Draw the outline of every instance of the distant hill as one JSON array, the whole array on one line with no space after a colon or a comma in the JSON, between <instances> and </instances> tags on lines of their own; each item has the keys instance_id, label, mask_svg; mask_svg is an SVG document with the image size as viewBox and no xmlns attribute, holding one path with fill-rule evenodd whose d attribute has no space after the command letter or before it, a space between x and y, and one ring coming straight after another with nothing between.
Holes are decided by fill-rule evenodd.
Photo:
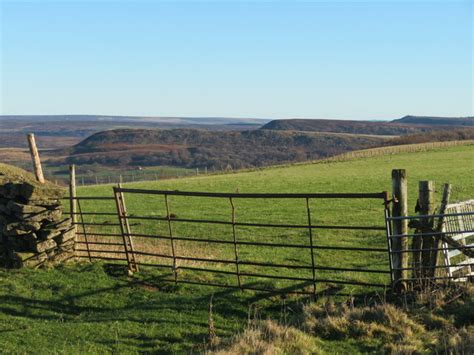
<instances>
[{"instance_id":1,"label":"distant hill","mask_svg":"<svg viewBox=\"0 0 474 355\"><path fill-rule=\"evenodd\" d=\"M440 125L451 128L456 128L468 126L474 126L474 117L457 118L441 117L406 116L389 122L366 121L344 120L316 119L290 119L274 120L269 122L261 127L262 130L280 130L301 131L324 132L330 132L359 134L386 135L398 136L416 134L438 130Z\"/></svg>"},{"instance_id":2,"label":"distant hill","mask_svg":"<svg viewBox=\"0 0 474 355\"><path fill-rule=\"evenodd\" d=\"M356 134L389 135L395 136L411 134L423 132L428 132L434 129L432 126L426 125L398 124L400 123L364 121L343 120L309 119L284 119L280 120L273 120L261 127L262 130L281 130L302 131L325 132L347 133Z\"/></svg>"},{"instance_id":3,"label":"distant hill","mask_svg":"<svg viewBox=\"0 0 474 355\"><path fill-rule=\"evenodd\" d=\"M266 130L228 131L213 131L190 129L173 129L169 130L145 129L119 129L100 132L95 134L69 149L53 153L53 155L66 155L67 159L56 163L92 164L96 163L117 166L150 166L163 165L187 167L205 167L219 169L224 169L229 166L234 169L241 168L266 166L274 164L312 160L323 158L354 150L380 146L385 139L380 137L361 136L344 134L320 133L285 132Z\"/></svg>"},{"instance_id":4,"label":"distant hill","mask_svg":"<svg viewBox=\"0 0 474 355\"><path fill-rule=\"evenodd\" d=\"M393 119L392 123L402 124L431 125L443 125L466 126L474 126L474 117L442 117L420 116L413 116L407 115L400 119L394 120Z\"/></svg>"}]
</instances>

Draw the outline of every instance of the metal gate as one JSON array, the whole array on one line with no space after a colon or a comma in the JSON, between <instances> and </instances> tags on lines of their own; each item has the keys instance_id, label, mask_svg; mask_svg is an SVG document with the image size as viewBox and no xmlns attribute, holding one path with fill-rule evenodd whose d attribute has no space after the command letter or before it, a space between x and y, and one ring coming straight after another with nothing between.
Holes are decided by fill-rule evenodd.
<instances>
[{"instance_id":1,"label":"metal gate","mask_svg":"<svg viewBox=\"0 0 474 355\"><path fill-rule=\"evenodd\" d=\"M114 192L125 248L125 254L130 271L145 267L152 267L163 271L162 280L178 283L185 283L274 292L312 294L349 286L361 289L390 287L392 274L387 257L387 219L390 215L388 193L231 193L191 192L135 189L115 187ZM376 222L372 226L359 222L366 220Z\"/></svg>"}]
</instances>

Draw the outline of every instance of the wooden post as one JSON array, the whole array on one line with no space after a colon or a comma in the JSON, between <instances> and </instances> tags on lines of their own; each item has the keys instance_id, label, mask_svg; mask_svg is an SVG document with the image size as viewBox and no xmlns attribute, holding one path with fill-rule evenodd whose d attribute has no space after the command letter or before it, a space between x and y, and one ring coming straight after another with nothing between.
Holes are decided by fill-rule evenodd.
<instances>
[{"instance_id":1,"label":"wooden post","mask_svg":"<svg viewBox=\"0 0 474 355\"><path fill-rule=\"evenodd\" d=\"M74 253L76 249L77 231L77 200L75 199L77 195L76 192L75 165L73 164L69 166L69 189L70 215L73 227L75 232L74 241L75 241L74 248Z\"/></svg>"},{"instance_id":2,"label":"wooden post","mask_svg":"<svg viewBox=\"0 0 474 355\"><path fill-rule=\"evenodd\" d=\"M429 215L434 213L435 205L435 184L431 181L419 181L418 211L420 215ZM429 268L431 264L431 251L425 250L421 252L413 252L413 257L414 277L423 277L429 274ZM434 245L434 236L426 235L422 235L413 239L413 249L433 249ZM420 226L418 232L423 234L432 232L434 225L434 218L424 218L419 220Z\"/></svg>"},{"instance_id":3,"label":"wooden post","mask_svg":"<svg viewBox=\"0 0 474 355\"><path fill-rule=\"evenodd\" d=\"M432 268L430 274L431 277L434 277L436 274L436 267L438 263L438 259L439 251L441 244L441 236L437 235L434 242L434 248L437 250L432 252L431 257L431 264ZM447 206L449 203L451 192L451 185L447 183L444 186L441 204L439 211L440 216L446 213ZM435 232L440 233L443 231L444 224L446 221L446 217L442 216L438 218L436 229L435 228Z\"/></svg>"},{"instance_id":4,"label":"wooden post","mask_svg":"<svg viewBox=\"0 0 474 355\"><path fill-rule=\"evenodd\" d=\"M406 282L402 279L406 279L408 274L408 270L402 270L408 268L408 260L406 251L407 249L407 237L402 237L408 233L408 219L395 219L393 222L393 235L400 235L396 237L392 237L392 262L394 274L394 287L396 292L402 292L406 290ZM393 203L392 209L393 211L393 217L406 217L408 212L407 189L407 180L406 171L403 169L392 170L392 181Z\"/></svg>"},{"instance_id":5,"label":"wooden post","mask_svg":"<svg viewBox=\"0 0 474 355\"><path fill-rule=\"evenodd\" d=\"M27 135L30 152L32 159L34 169L34 173L37 181L43 184L45 181L43 173L40 159L35 140L34 134L31 133Z\"/></svg>"},{"instance_id":6,"label":"wooden post","mask_svg":"<svg viewBox=\"0 0 474 355\"><path fill-rule=\"evenodd\" d=\"M77 195L76 192L76 186L75 165L73 164L69 166L69 191L70 209L72 222L74 226L75 230L77 230L77 214L76 216L77 210L77 203L76 199L75 199Z\"/></svg>"}]
</instances>

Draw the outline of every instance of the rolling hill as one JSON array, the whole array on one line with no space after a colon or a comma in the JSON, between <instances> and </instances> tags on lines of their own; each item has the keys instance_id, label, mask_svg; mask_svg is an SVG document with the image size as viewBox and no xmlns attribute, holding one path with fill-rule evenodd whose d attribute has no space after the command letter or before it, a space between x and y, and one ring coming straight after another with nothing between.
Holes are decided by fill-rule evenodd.
<instances>
[{"instance_id":1,"label":"rolling hill","mask_svg":"<svg viewBox=\"0 0 474 355\"><path fill-rule=\"evenodd\" d=\"M234 169L265 166L282 163L312 160L323 158L353 150L368 148L381 145L385 138L372 136L326 133L315 133L262 130L240 131L211 131L187 129L157 130L133 129L120 129L96 133L73 147L58 153L67 156L66 160L58 160L57 164L69 163L82 164L100 163L105 165L126 166L143 166L164 165L186 167L206 167L221 170L228 168ZM57 155L58 151L51 154Z\"/></svg>"},{"instance_id":2,"label":"rolling hill","mask_svg":"<svg viewBox=\"0 0 474 355\"><path fill-rule=\"evenodd\" d=\"M443 129L449 128L453 129L468 126L474 126L474 118L423 117L411 116L407 116L390 122L372 121L338 120L316 119L292 119L274 120L269 122L261 127L262 130L282 130L330 132L360 134L387 135L397 136L429 132L440 129L440 125L443 125Z\"/></svg>"},{"instance_id":3,"label":"rolling hill","mask_svg":"<svg viewBox=\"0 0 474 355\"><path fill-rule=\"evenodd\" d=\"M243 130L256 129L270 120L254 118L197 117L146 117L102 115L1 115L0 120L0 148L11 147L28 147L25 137L27 133L35 133L38 142L42 148L62 148L72 145L93 134L101 131L122 128L196 128L210 130Z\"/></svg>"},{"instance_id":4,"label":"rolling hill","mask_svg":"<svg viewBox=\"0 0 474 355\"><path fill-rule=\"evenodd\" d=\"M392 123L401 124L429 125L457 126L467 126L474 127L474 117L447 117L425 116L413 116L407 115L400 119L394 120L393 119Z\"/></svg>"}]
</instances>

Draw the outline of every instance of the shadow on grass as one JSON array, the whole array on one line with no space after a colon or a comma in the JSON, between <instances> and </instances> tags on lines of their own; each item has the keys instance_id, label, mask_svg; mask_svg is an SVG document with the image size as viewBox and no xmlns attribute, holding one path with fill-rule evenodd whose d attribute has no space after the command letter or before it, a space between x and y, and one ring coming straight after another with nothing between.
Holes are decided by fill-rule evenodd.
<instances>
[{"instance_id":1,"label":"shadow on grass","mask_svg":"<svg viewBox=\"0 0 474 355\"><path fill-rule=\"evenodd\" d=\"M126 322L129 326L121 330L119 336L121 345L146 350L172 352L193 349L195 344L204 344L208 334L209 304L212 296L213 302L213 314L221 336L227 336L246 326L252 306L259 311L258 317L280 318L283 307L297 309L299 305L315 298L320 298L339 293L343 288L335 287L319 291L315 296L293 297L284 293L312 287L311 283L300 283L281 290L279 294L262 292L244 291L234 288L219 288L204 286L174 284L164 280L170 278L171 274L159 274L151 272L143 272L133 277L125 276L125 265L103 264L101 265L83 265L65 275L61 282L56 280L54 274L28 297L20 292L3 292L0 296L0 314L41 322L47 321L77 324L105 324L110 327L116 322ZM113 349L117 345L111 336L98 337L95 341ZM75 272L85 275L87 282L75 280ZM154 331L146 328L147 324L161 328ZM247 284L252 287L262 287L261 283ZM95 279L98 272L106 277ZM32 286L26 278L23 285ZM182 342L188 345L175 345ZM70 282L69 288L64 286Z\"/></svg>"}]
</instances>

